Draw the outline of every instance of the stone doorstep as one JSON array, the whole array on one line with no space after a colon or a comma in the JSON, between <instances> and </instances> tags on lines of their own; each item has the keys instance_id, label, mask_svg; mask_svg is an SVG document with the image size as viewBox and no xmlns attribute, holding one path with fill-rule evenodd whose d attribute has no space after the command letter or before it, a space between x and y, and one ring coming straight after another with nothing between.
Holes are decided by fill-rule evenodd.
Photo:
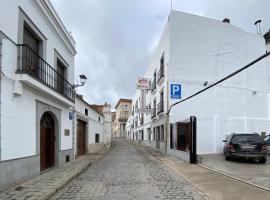
<instances>
[{"instance_id":1,"label":"stone doorstep","mask_svg":"<svg viewBox=\"0 0 270 200\"><path fill-rule=\"evenodd\" d=\"M64 166L52 169L45 173L40 175L39 176L21 184L0 193L0 200L13 200L28 199L45 200L49 198L68 183L88 168L92 164L93 164L109 151L112 148L106 148L106 150L103 149L98 153L99 157L93 154L87 154L79 158L72 161ZM22 186L21 190L16 190L16 188ZM58 180L56 184L55 181L51 181L51 179ZM56 177L59 176L59 178Z\"/></svg>"}]
</instances>

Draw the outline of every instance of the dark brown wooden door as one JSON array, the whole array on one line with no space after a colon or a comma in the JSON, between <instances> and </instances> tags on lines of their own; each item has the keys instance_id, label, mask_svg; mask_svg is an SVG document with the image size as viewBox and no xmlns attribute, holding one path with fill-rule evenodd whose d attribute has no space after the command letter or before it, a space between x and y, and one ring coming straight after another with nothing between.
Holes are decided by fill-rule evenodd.
<instances>
[{"instance_id":1,"label":"dark brown wooden door","mask_svg":"<svg viewBox=\"0 0 270 200\"><path fill-rule=\"evenodd\" d=\"M77 156L84 155L85 153L85 144L86 146L85 139L85 127L86 123L80 120L78 120L77 125L78 123L77 130Z\"/></svg>"},{"instance_id":2,"label":"dark brown wooden door","mask_svg":"<svg viewBox=\"0 0 270 200\"><path fill-rule=\"evenodd\" d=\"M40 165L41 171L47 168L46 164L47 162L47 156L46 141L46 128L42 127L41 126L40 133Z\"/></svg>"},{"instance_id":3,"label":"dark brown wooden door","mask_svg":"<svg viewBox=\"0 0 270 200\"><path fill-rule=\"evenodd\" d=\"M180 150L184 151L189 150L190 150L191 145L190 136L191 138L190 133L191 135L190 128L190 123L177 123L177 149Z\"/></svg>"},{"instance_id":4,"label":"dark brown wooden door","mask_svg":"<svg viewBox=\"0 0 270 200\"><path fill-rule=\"evenodd\" d=\"M42 117L40 127L40 167L41 171L45 170L50 167L54 166L55 162L55 131L54 122L52 116L48 113L44 113L44 114Z\"/></svg>"}]
</instances>

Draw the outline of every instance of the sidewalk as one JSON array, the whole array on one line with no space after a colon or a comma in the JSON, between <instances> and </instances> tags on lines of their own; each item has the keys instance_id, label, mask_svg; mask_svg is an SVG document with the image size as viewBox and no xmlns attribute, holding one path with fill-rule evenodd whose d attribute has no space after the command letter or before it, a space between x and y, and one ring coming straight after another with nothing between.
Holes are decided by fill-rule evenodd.
<instances>
[{"instance_id":1,"label":"sidewalk","mask_svg":"<svg viewBox=\"0 0 270 200\"><path fill-rule=\"evenodd\" d=\"M190 164L186 162L176 158L156 151L149 147L144 146L147 151L152 154L153 157L161 161L170 168L176 172L199 190L204 193L208 196L210 200L248 200L269 199L270 192L238 180L221 174L212 170L196 165Z\"/></svg>"},{"instance_id":2,"label":"sidewalk","mask_svg":"<svg viewBox=\"0 0 270 200\"><path fill-rule=\"evenodd\" d=\"M88 166L92 164L101 157L108 152L112 148L106 148L101 150L94 154L88 154L80 157L61 167L52 169L49 171L27 182L23 183L4 192L0 193L0 200L43 200L47 199L57 191L69 182L75 177L77 176L83 171L88 168Z\"/></svg>"}]
</instances>

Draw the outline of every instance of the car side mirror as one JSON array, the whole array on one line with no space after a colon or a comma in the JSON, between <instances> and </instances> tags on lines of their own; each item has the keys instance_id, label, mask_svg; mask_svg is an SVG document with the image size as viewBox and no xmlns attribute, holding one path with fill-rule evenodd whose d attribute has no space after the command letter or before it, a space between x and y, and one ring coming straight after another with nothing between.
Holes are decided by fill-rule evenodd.
<instances>
[{"instance_id":1,"label":"car side mirror","mask_svg":"<svg viewBox=\"0 0 270 200\"><path fill-rule=\"evenodd\" d=\"M228 141L226 140L221 141L225 143Z\"/></svg>"}]
</instances>

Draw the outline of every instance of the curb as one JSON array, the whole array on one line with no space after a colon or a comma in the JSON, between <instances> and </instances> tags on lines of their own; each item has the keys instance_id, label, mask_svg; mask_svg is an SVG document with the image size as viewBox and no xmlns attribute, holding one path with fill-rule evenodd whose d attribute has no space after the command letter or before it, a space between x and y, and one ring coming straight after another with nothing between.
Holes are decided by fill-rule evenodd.
<instances>
[{"instance_id":1,"label":"curb","mask_svg":"<svg viewBox=\"0 0 270 200\"><path fill-rule=\"evenodd\" d=\"M221 171L210 168L201 164L197 164L197 166L199 166L203 168L214 172L222 175L227 177L238 181L246 184L257 188L265 191L270 192L270 189L257 185L247 181L241 179L228 174Z\"/></svg>"},{"instance_id":2,"label":"curb","mask_svg":"<svg viewBox=\"0 0 270 200\"><path fill-rule=\"evenodd\" d=\"M79 170L73 175L67 179L63 182L56 186L56 188L46 194L45 195L40 197L40 200L46 200L48 199L61 189L75 178L78 176L89 167L92 164L89 160L89 163L87 164Z\"/></svg>"},{"instance_id":3,"label":"curb","mask_svg":"<svg viewBox=\"0 0 270 200\"><path fill-rule=\"evenodd\" d=\"M114 146L110 147L109 147L107 151L103 154L99 154L102 156L98 159L93 161L89 161L89 163L85 166L80 169L80 170L70 177L65 181L57 186L56 187L56 188L47 194L42 197L41 196L39 200L46 200L53 196L56 193L61 189L75 178L77 177L83 172L91 165L95 163L96 161L100 159L114 148Z\"/></svg>"}]
</instances>

